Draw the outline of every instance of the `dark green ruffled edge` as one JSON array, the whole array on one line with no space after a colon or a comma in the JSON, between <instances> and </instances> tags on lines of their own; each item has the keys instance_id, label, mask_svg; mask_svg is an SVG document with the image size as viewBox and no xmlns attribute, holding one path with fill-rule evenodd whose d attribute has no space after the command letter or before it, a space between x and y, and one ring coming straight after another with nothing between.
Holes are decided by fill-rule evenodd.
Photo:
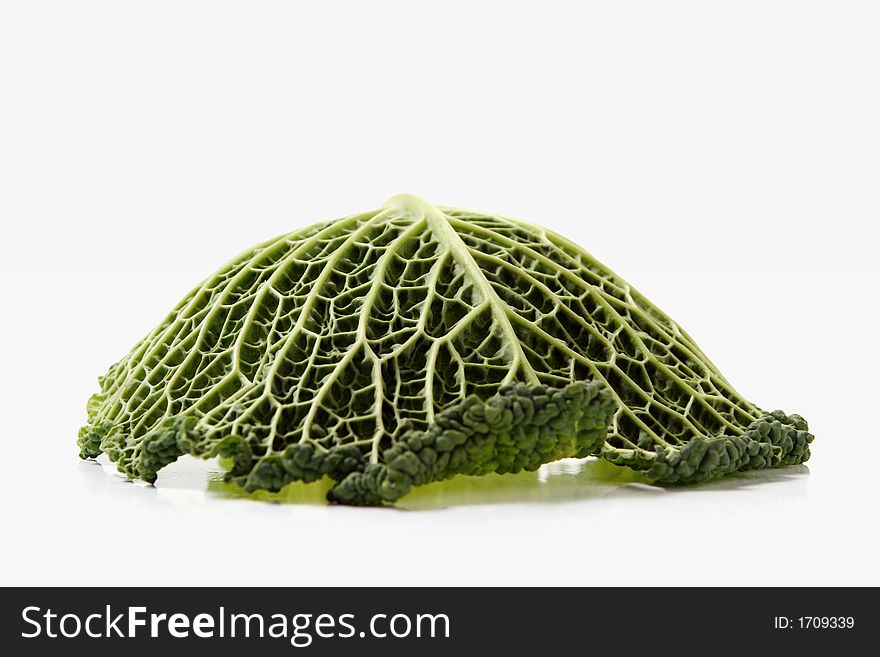
<instances>
[{"instance_id":1,"label":"dark green ruffled edge","mask_svg":"<svg viewBox=\"0 0 880 657\"><path fill-rule=\"evenodd\" d=\"M329 501L353 505L375 505L394 502L416 486L460 475L476 475L534 470L543 464L567 457L583 457L596 454L615 464L639 470L648 480L661 484L690 484L711 480L737 472L801 464L808 460L813 437L804 418L779 411L763 414L740 435L707 438L695 437L682 446L656 446L654 450L618 450L603 444L615 407L606 385L596 382L576 382L560 388L538 385L514 384L502 387L497 394L485 400L473 396L435 416L434 422L426 431L410 430L398 442L382 452L379 463L369 463L366 455L353 445L323 449L307 444L292 444L280 452L256 458L245 438L233 435L217 440L203 435L192 416L172 417L135 444L130 443L126 426L95 420L104 398L100 393L88 401L89 424L80 429L78 440L81 458L94 458L104 452L126 476L154 483L159 470L186 453L201 458L222 457L230 467L226 478L249 492L261 490L276 492L293 481L312 482L326 476L337 482L328 493Z\"/></svg>"},{"instance_id":2,"label":"dark green ruffled edge","mask_svg":"<svg viewBox=\"0 0 880 657\"><path fill-rule=\"evenodd\" d=\"M351 473L328 492L328 500L345 504L372 505L395 501L407 493L411 487L449 478L458 474L473 475L515 473L523 470L534 471L543 464L567 457L582 457L597 453L604 443L615 406L605 385L594 382L577 382L558 389L540 385L515 384L501 388L498 394L484 401L474 396L434 417L434 423L425 431L410 431L397 443L382 453L381 463L369 464L361 471Z\"/></svg>"},{"instance_id":3,"label":"dark green ruffled edge","mask_svg":"<svg viewBox=\"0 0 880 657\"><path fill-rule=\"evenodd\" d=\"M651 481L660 484L692 484L711 480L735 473L752 470L782 467L804 463L810 458L810 444L815 437L809 431L807 422L799 415L788 415L778 410L763 415L750 424L741 435L706 438L694 437L681 447L656 446L654 453L644 450L628 451L605 448L601 455L612 463L623 465L639 470Z\"/></svg>"},{"instance_id":4,"label":"dark green ruffled edge","mask_svg":"<svg viewBox=\"0 0 880 657\"><path fill-rule=\"evenodd\" d=\"M329 501L355 505L376 505L395 501L415 486L461 474L470 475L536 470L540 465L566 457L597 454L604 442L614 406L606 385L595 382L575 382L558 389L541 385L513 384L502 387L497 394L485 400L474 395L436 415L428 430L408 430L395 445L383 451L379 463L369 463L366 455L353 445L322 449L309 444L294 444L277 453L255 458L247 441L239 436L226 436L218 441L210 439L196 426L197 419L185 415L168 419L139 441L130 442L126 426L96 419L105 397L94 395L88 405L90 423L79 430L80 457L93 459L103 452L128 477L154 483L159 470L186 453L201 458L221 457L231 465L226 478L250 492L261 490L276 492L293 481L312 482L326 475L338 482L328 493Z\"/></svg>"}]
</instances>

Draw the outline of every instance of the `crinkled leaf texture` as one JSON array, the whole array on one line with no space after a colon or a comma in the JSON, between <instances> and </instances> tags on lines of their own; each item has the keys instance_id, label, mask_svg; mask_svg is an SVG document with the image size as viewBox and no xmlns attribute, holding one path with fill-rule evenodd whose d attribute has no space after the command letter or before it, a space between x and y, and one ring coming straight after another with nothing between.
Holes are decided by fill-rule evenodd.
<instances>
[{"instance_id":1,"label":"crinkled leaf texture","mask_svg":"<svg viewBox=\"0 0 880 657\"><path fill-rule=\"evenodd\" d=\"M80 430L79 443L84 459L106 453L126 475L152 482L160 469L183 454L224 457L230 465L230 478L249 490L278 490L292 481L310 482L326 475L337 481L328 498L344 504L378 504L396 500L413 486L457 475L516 472L564 457L600 454L612 462L641 470L651 479L664 483L695 482L742 470L800 463L808 459L811 436L802 417L764 412L741 397L680 327L605 266L567 239L535 226L489 214L435 206L402 194L375 211L310 226L262 244L239 255L189 293L163 321L100 379L101 390L88 403L88 424Z\"/></svg>"}]
</instances>

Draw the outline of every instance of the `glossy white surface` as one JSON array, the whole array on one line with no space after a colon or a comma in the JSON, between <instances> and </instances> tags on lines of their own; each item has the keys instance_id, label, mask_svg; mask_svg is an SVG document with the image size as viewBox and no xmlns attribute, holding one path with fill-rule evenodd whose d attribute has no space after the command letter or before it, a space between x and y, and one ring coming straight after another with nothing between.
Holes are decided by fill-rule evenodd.
<instances>
[{"instance_id":1,"label":"glossy white surface","mask_svg":"<svg viewBox=\"0 0 880 657\"><path fill-rule=\"evenodd\" d=\"M451 22L399 13L353 20L359 28L324 39L291 40L299 59L263 40L259 26L278 39L283 23L264 19L236 40L236 17L218 12L216 29L165 33L202 15L155 23L128 17L126 32L111 29L119 14L83 12L40 30L40 20L0 21L0 275L3 279L0 386L0 584L406 584L880 584L878 379L880 168L880 43L865 31L877 16L826 14L797 2L787 12L767 2L754 4L752 20L688 12L621 15L593 41L560 38L548 24L573 34L592 17L556 15L546 26L516 9L517 40L490 29L494 14L478 12L463 22L480 47L443 56L415 46L444 42ZM125 482L108 467L76 459L75 436L97 376L158 321L191 286L244 247L304 224L377 206L397 192L412 192L434 202L497 212L546 225L586 247L682 324L741 392L762 406L803 414L818 438L807 467L745 475L695 488L666 490L634 483L633 475L598 462L554 464L535 474L449 482L416 492L396 509L355 509L323 506L314 487L304 503L267 503L242 498L215 481L212 465L185 459L162 473L156 487Z\"/></svg>"},{"instance_id":2,"label":"glossy white surface","mask_svg":"<svg viewBox=\"0 0 880 657\"><path fill-rule=\"evenodd\" d=\"M358 509L322 506L317 489L309 492L305 503L270 503L238 498L212 479L209 466L194 460L181 461L163 472L156 488L127 482L95 462L77 462L71 449L24 452L18 457L22 467L4 481L3 583L24 585L65 583L122 585L185 584L323 585L340 584L418 585L517 584L540 585L713 584L878 584L876 488L868 469L853 466L844 450L832 451L826 448L806 467L745 475L694 489L663 490L629 482L633 477L599 462L553 464L534 474L448 482L415 492L397 509ZM824 433L823 443L839 440L838 434ZM876 450L862 458L880 458Z\"/></svg>"}]
</instances>

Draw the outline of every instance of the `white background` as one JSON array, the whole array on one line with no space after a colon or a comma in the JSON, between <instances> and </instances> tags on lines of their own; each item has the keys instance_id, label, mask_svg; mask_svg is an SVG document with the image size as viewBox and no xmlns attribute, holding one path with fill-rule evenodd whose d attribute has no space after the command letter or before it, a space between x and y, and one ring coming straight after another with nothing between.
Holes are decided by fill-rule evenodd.
<instances>
[{"instance_id":1,"label":"white background","mask_svg":"<svg viewBox=\"0 0 880 657\"><path fill-rule=\"evenodd\" d=\"M880 217L880 18L874 2L635 3L469 2L3 3L0 7L0 218L2 226L2 352L1 584L609 584L880 584L878 532L878 221ZM307 223L376 207L396 192L412 192L435 202L520 217L562 232L602 259L681 323L743 394L762 406L803 414L816 435L813 457L805 467L746 475L691 489L665 490L634 484L629 474L598 462L556 464L535 474L443 483L415 493L397 509L352 509L317 505L318 491L304 503L272 504L239 498L215 481L211 464L183 460L162 473L156 487L127 483L107 467L77 460L75 437L97 377L160 319L190 287L242 248Z\"/></svg>"}]
</instances>

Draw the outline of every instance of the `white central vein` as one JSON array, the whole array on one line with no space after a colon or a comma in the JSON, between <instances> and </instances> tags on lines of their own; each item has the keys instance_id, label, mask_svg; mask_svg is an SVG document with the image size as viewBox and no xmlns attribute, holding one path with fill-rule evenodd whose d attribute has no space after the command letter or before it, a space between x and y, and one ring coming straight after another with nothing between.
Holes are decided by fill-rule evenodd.
<instances>
[{"instance_id":1,"label":"white central vein","mask_svg":"<svg viewBox=\"0 0 880 657\"><path fill-rule=\"evenodd\" d=\"M509 371L501 383L508 383L516 378L517 371L521 370L528 383L539 384L539 378L525 355L522 346L508 315L508 305L501 300L464 242L450 223L445 214L435 207L423 202L419 202L419 208L424 214L434 238L447 249L481 296L481 300L488 304L492 315L501 333L505 346L510 352L512 363Z\"/></svg>"}]
</instances>

